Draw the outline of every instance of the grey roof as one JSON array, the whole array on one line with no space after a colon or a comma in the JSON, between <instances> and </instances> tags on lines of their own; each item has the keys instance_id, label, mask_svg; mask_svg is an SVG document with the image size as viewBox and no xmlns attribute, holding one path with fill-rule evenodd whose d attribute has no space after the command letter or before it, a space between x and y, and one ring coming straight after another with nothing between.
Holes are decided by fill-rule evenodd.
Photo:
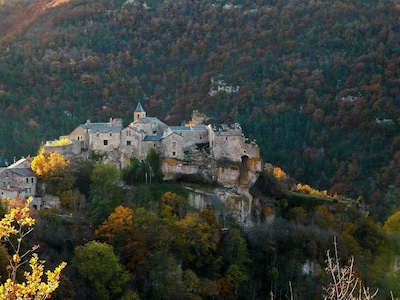
<instances>
[{"instance_id":1,"label":"grey roof","mask_svg":"<svg viewBox=\"0 0 400 300\"><path fill-rule=\"evenodd\" d=\"M196 126L191 126L192 130L207 130L207 126L205 125L200 125Z\"/></svg>"},{"instance_id":2,"label":"grey roof","mask_svg":"<svg viewBox=\"0 0 400 300\"><path fill-rule=\"evenodd\" d=\"M151 124L156 124L163 127L167 128L168 126L157 118L153 117L143 117L134 122L134 123ZM132 124L131 125L132 127Z\"/></svg>"},{"instance_id":3,"label":"grey roof","mask_svg":"<svg viewBox=\"0 0 400 300\"><path fill-rule=\"evenodd\" d=\"M162 137L161 135L156 135L154 136L144 136L146 137L142 140L145 141L159 141L163 138Z\"/></svg>"},{"instance_id":4,"label":"grey roof","mask_svg":"<svg viewBox=\"0 0 400 300\"><path fill-rule=\"evenodd\" d=\"M115 132L117 133L121 131L123 127L121 126L110 126L110 123L92 123L88 124L80 125L84 128L89 130L89 133L100 132L104 133L107 132Z\"/></svg>"},{"instance_id":5,"label":"grey roof","mask_svg":"<svg viewBox=\"0 0 400 300\"><path fill-rule=\"evenodd\" d=\"M173 131L184 131L201 130L207 130L207 126L203 125L199 125L201 126L170 126L170 129Z\"/></svg>"},{"instance_id":6,"label":"grey roof","mask_svg":"<svg viewBox=\"0 0 400 300\"><path fill-rule=\"evenodd\" d=\"M135 110L135 112L145 112L145 111L142 106L140 102L139 102Z\"/></svg>"},{"instance_id":7,"label":"grey roof","mask_svg":"<svg viewBox=\"0 0 400 300\"><path fill-rule=\"evenodd\" d=\"M191 129L191 127L187 126L170 126L170 129L173 131L190 131Z\"/></svg>"},{"instance_id":8,"label":"grey roof","mask_svg":"<svg viewBox=\"0 0 400 300\"><path fill-rule=\"evenodd\" d=\"M31 169L27 168L14 168L9 170L12 170L10 171L21 176L28 177L35 177L36 175Z\"/></svg>"}]
</instances>

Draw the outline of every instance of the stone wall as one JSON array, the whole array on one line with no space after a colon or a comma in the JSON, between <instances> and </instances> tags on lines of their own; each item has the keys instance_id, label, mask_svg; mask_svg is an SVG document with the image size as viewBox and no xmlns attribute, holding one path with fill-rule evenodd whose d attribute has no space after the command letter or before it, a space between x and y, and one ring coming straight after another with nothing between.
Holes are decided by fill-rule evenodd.
<instances>
[{"instance_id":1,"label":"stone wall","mask_svg":"<svg viewBox=\"0 0 400 300\"><path fill-rule=\"evenodd\" d=\"M83 141L74 140L70 140L70 143L66 145L58 146L54 146L50 144L44 146L44 153L47 154L55 152L57 152L63 155L65 159L71 159L80 154L81 153L82 145Z\"/></svg>"},{"instance_id":2,"label":"stone wall","mask_svg":"<svg viewBox=\"0 0 400 300\"><path fill-rule=\"evenodd\" d=\"M120 132L116 132L110 131L108 132L100 132L90 133L90 149L94 151L100 151L98 152L109 151L114 149L118 149L120 145Z\"/></svg>"},{"instance_id":3,"label":"stone wall","mask_svg":"<svg viewBox=\"0 0 400 300\"><path fill-rule=\"evenodd\" d=\"M37 179L35 176L29 177L25 177L14 173L13 176L13 184L14 186L22 189L22 195L25 197L32 196L36 195L36 189Z\"/></svg>"}]
</instances>

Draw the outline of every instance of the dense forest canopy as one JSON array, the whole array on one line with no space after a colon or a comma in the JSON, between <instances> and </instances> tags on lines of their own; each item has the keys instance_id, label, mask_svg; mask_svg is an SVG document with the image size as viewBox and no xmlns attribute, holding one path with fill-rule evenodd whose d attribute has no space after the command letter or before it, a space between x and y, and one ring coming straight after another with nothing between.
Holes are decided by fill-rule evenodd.
<instances>
[{"instance_id":1,"label":"dense forest canopy","mask_svg":"<svg viewBox=\"0 0 400 300\"><path fill-rule=\"evenodd\" d=\"M3 164L21 155L35 155L40 143L67 133L87 119L104 121L112 117L123 117L126 123L131 121L136 103L140 101L150 115L156 116L172 125L188 119L193 109L197 109L218 122L240 122L246 134L258 143L265 161L278 165L297 180L331 192L355 197L362 196L371 204L372 211L385 218L397 204L400 176L397 170L400 164L399 108L400 18L399 7L395 1L296 0L218 1L195 0L107 1L76 0L44 5L41 1L0 1L0 103L1 122L0 127L0 151ZM210 97L211 79L219 75L227 84L240 87L237 93L219 92Z\"/></svg>"}]
</instances>

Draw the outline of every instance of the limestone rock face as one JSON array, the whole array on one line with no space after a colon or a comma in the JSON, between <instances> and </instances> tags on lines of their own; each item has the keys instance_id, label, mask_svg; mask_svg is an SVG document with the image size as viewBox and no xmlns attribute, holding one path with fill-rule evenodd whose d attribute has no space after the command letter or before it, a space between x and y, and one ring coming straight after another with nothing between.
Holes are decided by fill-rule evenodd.
<instances>
[{"instance_id":1,"label":"limestone rock face","mask_svg":"<svg viewBox=\"0 0 400 300\"><path fill-rule=\"evenodd\" d=\"M201 160L181 160L170 158L163 158L161 165L162 171L164 175L164 180L173 180L181 178L186 178L201 179L202 181L215 182L221 187L239 189L247 193L250 187L252 187L258 177L258 173L260 172L261 161L260 159L258 164L253 162L254 166L249 166L248 161L244 167L243 162L240 164L235 162L229 163L224 162L223 166L215 160L209 160L205 159Z\"/></svg>"},{"instance_id":2,"label":"limestone rock face","mask_svg":"<svg viewBox=\"0 0 400 300\"><path fill-rule=\"evenodd\" d=\"M227 221L234 220L244 228L253 226L254 222L251 215L252 207L252 197L249 193L248 195L240 194L234 189L221 187L213 189L204 189L198 188L194 189L190 189L189 198L189 203L193 206L200 210L206 208L213 210L220 224L225 228Z\"/></svg>"},{"instance_id":3,"label":"limestone rock face","mask_svg":"<svg viewBox=\"0 0 400 300\"><path fill-rule=\"evenodd\" d=\"M261 161L257 162L252 160L250 165L248 160L244 163L230 162L219 163L214 160L186 161L168 158L164 158L161 165L165 180L179 179L182 178L190 182L214 182L218 187L213 189L196 187L196 189L191 189L189 200L192 205L199 209L208 208L212 208L219 220L220 224L224 224L226 219L233 219L245 228L254 225L251 215L253 207L253 196L249 193L249 189L253 186L258 177Z\"/></svg>"}]
</instances>

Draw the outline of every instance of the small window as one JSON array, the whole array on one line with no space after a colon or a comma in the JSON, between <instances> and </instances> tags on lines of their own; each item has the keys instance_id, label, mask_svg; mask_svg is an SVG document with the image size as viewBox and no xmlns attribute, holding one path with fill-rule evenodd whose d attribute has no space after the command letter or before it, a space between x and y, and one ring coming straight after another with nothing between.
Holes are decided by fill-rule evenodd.
<instances>
[{"instance_id":1,"label":"small window","mask_svg":"<svg viewBox=\"0 0 400 300\"><path fill-rule=\"evenodd\" d=\"M78 142L80 139L79 135L77 138Z\"/></svg>"},{"instance_id":2,"label":"small window","mask_svg":"<svg viewBox=\"0 0 400 300\"><path fill-rule=\"evenodd\" d=\"M172 153L173 156L176 156L176 152L174 150Z\"/></svg>"},{"instance_id":3,"label":"small window","mask_svg":"<svg viewBox=\"0 0 400 300\"><path fill-rule=\"evenodd\" d=\"M34 178L31 178L31 183L34 183Z\"/></svg>"},{"instance_id":4,"label":"small window","mask_svg":"<svg viewBox=\"0 0 400 300\"><path fill-rule=\"evenodd\" d=\"M176 142L172 142L172 148L175 149L176 149Z\"/></svg>"},{"instance_id":5,"label":"small window","mask_svg":"<svg viewBox=\"0 0 400 300\"><path fill-rule=\"evenodd\" d=\"M110 136L112 136L112 133L110 133Z\"/></svg>"},{"instance_id":6,"label":"small window","mask_svg":"<svg viewBox=\"0 0 400 300\"><path fill-rule=\"evenodd\" d=\"M130 146L131 145L131 141L127 141L127 145Z\"/></svg>"},{"instance_id":7,"label":"small window","mask_svg":"<svg viewBox=\"0 0 400 300\"><path fill-rule=\"evenodd\" d=\"M105 146L109 145L108 144L108 140L103 140L104 147Z\"/></svg>"},{"instance_id":8,"label":"small window","mask_svg":"<svg viewBox=\"0 0 400 300\"><path fill-rule=\"evenodd\" d=\"M96 137L99 137L99 133L96 133Z\"/></svg>"},{"instance_id":9,"label":"small window","mask_svg":"<svg viewBox=\"0 0 400 300\"><path fill-rule=\"evenodd\" d=\"M26 178L26 183L29 183L29 178Z\"/></svg>"},{"instance_id":10,"label":"small window","mask_svg":"<svg viewBox=\"0 0 400 300\"><path fill-rule=\"evenodd\" d=\"M156 135L157 133L157 131L153 131L153 134Z\"/></svg>"}]
</instances>

